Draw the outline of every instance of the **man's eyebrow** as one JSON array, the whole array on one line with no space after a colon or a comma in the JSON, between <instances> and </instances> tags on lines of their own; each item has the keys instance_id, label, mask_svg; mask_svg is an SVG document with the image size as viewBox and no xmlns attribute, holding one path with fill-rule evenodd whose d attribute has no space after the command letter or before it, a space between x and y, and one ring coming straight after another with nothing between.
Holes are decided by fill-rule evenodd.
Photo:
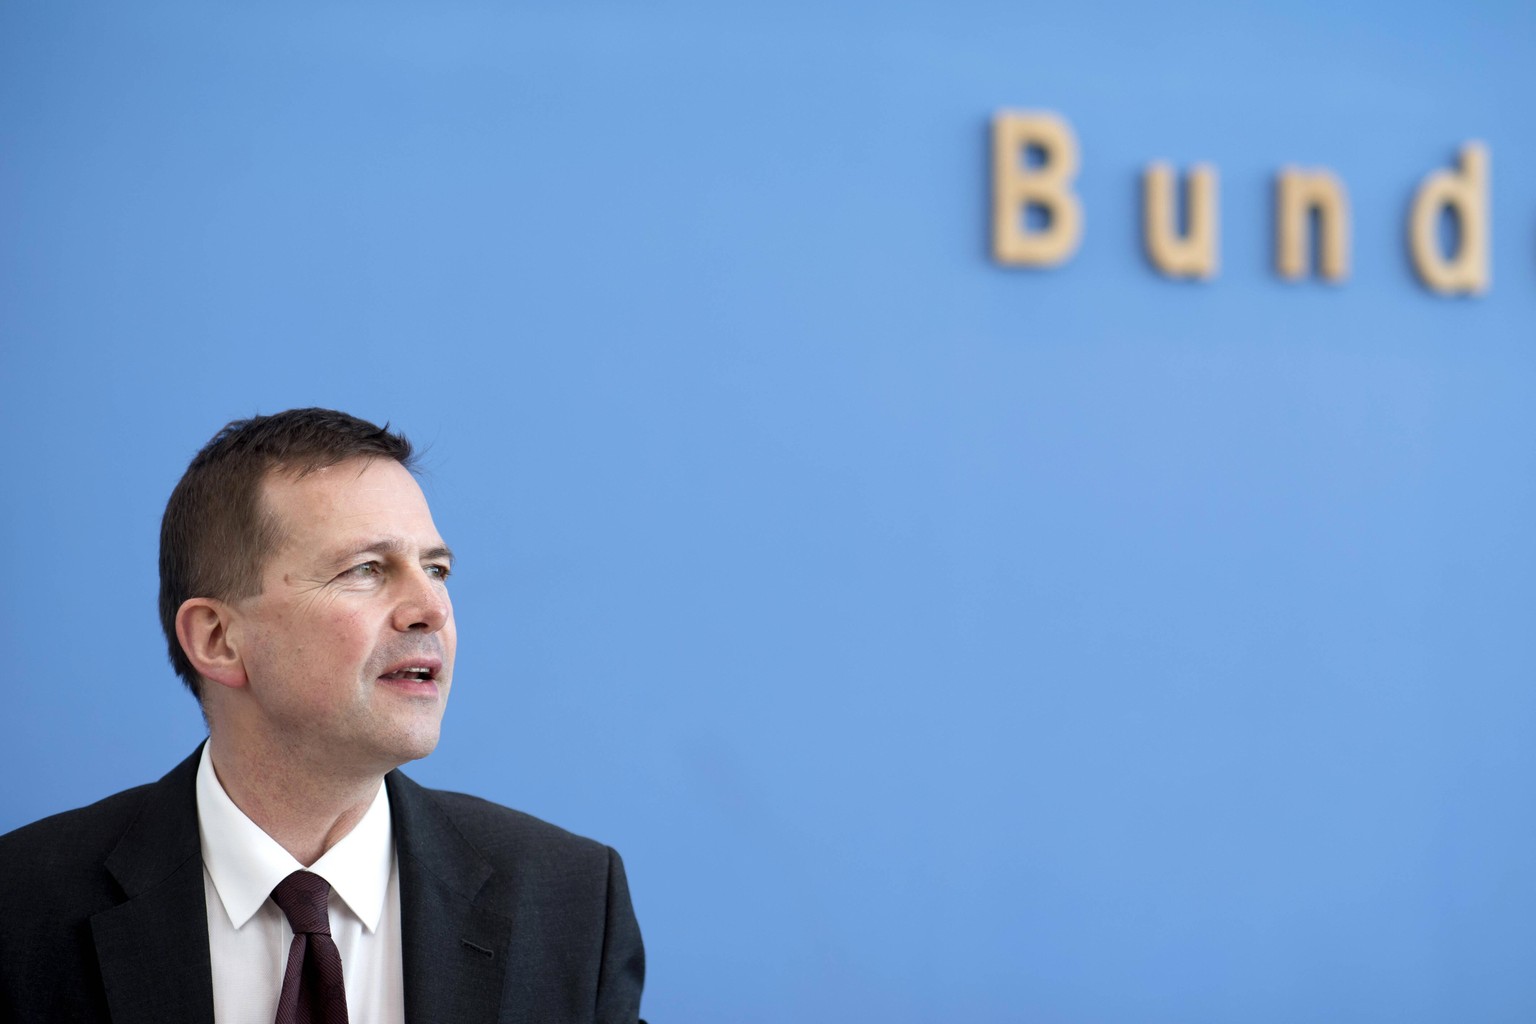
<instances>
[{"instance_id":1,"label":"man's eyebrow","mask_svg":"<svg viewBox=\"0 0 1536 1024\"><path fill-rule=\"evenodd\" d=\"M360 542L350 545L343 551L338 551L331 561L338 564L344 563L361 554L372 552L396 556L409 554L413 547L400 538L389 537ZM454 559L453 551L446 545L438 545L421 552L420 557L424 560L446 561L452 563Z\"/></svg>"}]
</instances>

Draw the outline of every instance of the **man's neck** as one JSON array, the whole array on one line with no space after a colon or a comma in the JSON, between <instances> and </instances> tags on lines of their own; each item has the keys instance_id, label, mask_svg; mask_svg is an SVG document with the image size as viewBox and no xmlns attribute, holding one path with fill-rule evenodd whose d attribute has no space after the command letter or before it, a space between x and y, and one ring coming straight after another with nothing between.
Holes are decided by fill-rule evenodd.
<instances>
[{"instance_id":1,"label":"man's neck","mask_svg":"<svg viewBox=\"0 0 1536 1024\"><path fill-rule=\"evenodd\" d=\"M333 766L322 767L296 761L291 751L275 757L271 752L243 748L237 743L221 742L222 737L215 732L209 738L209 754L217 779L229 798L246 816L302 864L309 867L357 826L377 795L383 776L375 773L338 774Z\"/></svg>"}]
</instances>

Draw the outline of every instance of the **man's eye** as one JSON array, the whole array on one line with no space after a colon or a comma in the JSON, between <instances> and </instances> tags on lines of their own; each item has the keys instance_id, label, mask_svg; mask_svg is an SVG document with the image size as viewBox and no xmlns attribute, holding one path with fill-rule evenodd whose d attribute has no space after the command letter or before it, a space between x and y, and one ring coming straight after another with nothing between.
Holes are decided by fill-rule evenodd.
<instances>
[{"instance_id":1,"label":"man's eye","mask_svg":"<svg viewBox=\"0 0 1536 1024\"><path fill-rule=\"evenodd\" d=\"M370 577L378 575L382 572L382 565L377 561L368 561L355 566L346 571L346 575L357 577Z\"/></svg>"},{"instance_id":2,"label":"man's eye","mask_svg":"<svg viewBox=\"0 0 1536 1024\"><path fill-rule=\"evenodd\" d=\"M451 574L451 567L441 564L432 564L425 567L427 574L439 580L446 580Z\"/></svg>"}]
</instances>

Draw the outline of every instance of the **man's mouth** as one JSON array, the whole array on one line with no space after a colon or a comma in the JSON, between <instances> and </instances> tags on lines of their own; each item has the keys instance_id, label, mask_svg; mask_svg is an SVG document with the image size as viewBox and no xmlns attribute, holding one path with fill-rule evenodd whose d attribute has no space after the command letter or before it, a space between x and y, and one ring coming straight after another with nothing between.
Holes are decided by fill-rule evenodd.
<instances>
[{"instance_id":1,"label":"man's mouth","mask_svg":"<svg viewBox=\"0 0 1536 1024\"><path fill-rule=\"evenodd\" d=\"M435 680L437 672L436 667L424 665L410 665L393 670L378 677L384 680L398 680L418 682L429 682Z\"/></svg>"}]
</instances>

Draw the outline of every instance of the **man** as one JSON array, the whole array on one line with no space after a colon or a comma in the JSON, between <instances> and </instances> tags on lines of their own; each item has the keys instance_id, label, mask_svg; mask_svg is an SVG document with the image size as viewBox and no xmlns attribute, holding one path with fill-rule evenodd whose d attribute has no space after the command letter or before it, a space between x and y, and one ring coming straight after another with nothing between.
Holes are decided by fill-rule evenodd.
<instances>
[{"instance_id":1,"label":"man","mask_svg":"<svg viewBox=\"0 0 1536 1024\"><path fill-rule=\"evenodd\" d=\"M170 498L162 524L160 607L172 663L200 703L210 731L206 744L162 779L0 837L0 1019L8 1021L227 1022L350 1021L355 1023L636 1021L643 977L643 952L621 863L613 850L511 810L463 795L422 789L394 769L433 750L452 680L456 636L447 583L452 561L412 473L412 449L406 438L337 411L305 409L230 423L196 456Z\"/></svg>"}]
</instances>

